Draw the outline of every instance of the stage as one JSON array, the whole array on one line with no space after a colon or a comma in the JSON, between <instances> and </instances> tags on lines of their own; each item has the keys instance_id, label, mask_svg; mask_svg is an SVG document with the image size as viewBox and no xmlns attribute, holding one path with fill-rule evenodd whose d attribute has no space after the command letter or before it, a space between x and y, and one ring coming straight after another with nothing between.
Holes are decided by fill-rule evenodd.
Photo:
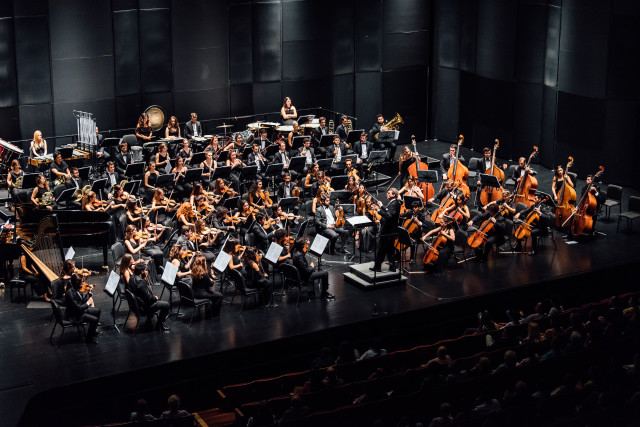
<instances>
[{"instance_id":1,"label":"stage","mask_svg":"<svg viewBox=\"0 0 640 427\"><path fill-rule=\"evenodd\" d=\"M250 301L241 314L238 297L232 305L224 304L219 318L196 318L189 329L188 320L172 318L166 323L172 330L165 334L141 329L134 338L129 327L120 333L111 328L111 300L103 291L107 275L103 271L94 279L96 305L102 309L102 334L98 345L88 345L80 341L73 330L67 330L63 342L58 342L60 330L55 331L53 345L48 341L52 326L50 305L41 302L9 303L9 289L0 292L0 361L3 371L0 381L0 416L6 426L16 426L29 400L36 397L29 408L38 409L42 391L75 398L83 405L88 402L102 406L103 397L120 393L135 396L142 390L160 389L164 381L177 381L183 374L186 381L202 375L234 377L233 372L251 364L260 365L271 355L281 355L293 348L299 353L308 353L309 362L324 345L336 346L344 331L355 330L373 319L379 323L416 312L428 320L430 313L445 313L457 303L468 301L488 301L500 295L532 295L537 285L550 284L559 292L566 281L610 268L626 268L640 261L638 233L616 232L615 213L612 221L599 221L596 228L604 234L577 242L564 240L560 234L555 234L555 246L550 238L546 239L534 257L524 254L492 254L487 261L450 262L447 275L437 276L425 272L419 257L417 264L408 266L406 285L387 286L367 291L345 282L343 274L349 270L348 256L323 256L323 267L329 271L330 292L336 295L335 301L301 298L300 305L296 308L296 289L270 308L254 307ZM100 269L102 252L78 250L78 256L97 253L85 259L84 267ZM584 288L607 293L611 282L586 280ZM421 144L420 153L430 150L443 152L444 143ZM541 188L550 184L550 171L540 171ZM211 397L209 408L215 406L214 391L225 383L212 384L208 393ZM185 402L184 406L191 411L207 409L199 403ZM117 317L118 325L122 327L127 311L125 302ZM122 421L120 413L127 413L131 408L117 408L111 421ZM541 287L539 292L549 297L552 287ZM372 253L362 256L362 264L372 261ZM147 383L131 384L144 376ZM326 341L308 339L304 337L323 337ZM351 336L353 342L360 342L360 336ZM155 292L158 296L162 289L156 286ZM471 320L477 311L468 313Z\"/></svg>"}]
</instances>

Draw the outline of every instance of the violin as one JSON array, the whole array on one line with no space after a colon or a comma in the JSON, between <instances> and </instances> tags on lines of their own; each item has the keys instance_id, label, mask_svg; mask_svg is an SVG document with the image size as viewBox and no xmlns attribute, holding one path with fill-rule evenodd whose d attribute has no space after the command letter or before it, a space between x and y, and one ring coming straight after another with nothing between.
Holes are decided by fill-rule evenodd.
<instances>
[{"instance_id":1,"label":"violin","mask_svg":"<svg viewBox=\"0 0 640 427\"><path fill-rule=\"evenodd\" d=\"M88 276L92 274L96 275L100 273L99 272L90 270L85 268L81 269L75 269L75 273L76 273L84 277Z\"/></svg>"},{"instance_id":2,"label":"violin","mask_svg":"<svg viewBox=\"0 0 640 427\"><path fill-rule=\"evenodd\" d=\"M108 207L108 202L103 200L102 201L98 200L96 200L92 202L92 206L97 209L100 208L106 209L107 205Z\"/></svg>"},{"instance_id":3,"label":"violin","mask_svg":"<svg viewBox=\"0 0 640 427\"><path fill-rule=\"evenodd\" d=\"M465 167L459 159L459 151L464 139L463 135L460 135L457 145L458 145L455 156L456 162L452 165L450 167L447 173L448 178L459 184L460 188L467 197L470 195L470 190L466 183L469 173L468 167Z\"/></svg>"},{"instance_id":4,"label":"violin","mask_svg":"<svg viewBox=\"0 0 640 427\"><path fill-rule=\"evenodd\" d=\"M308 250L310 246L310 240L308 239L306 239L305 244L302 250L303 250L303 253L306 253Z\"/></svg>"},{"instance_id":5,"label":"violin","mask_svg":"<svg viewBox=\"0 0 640 427\"><path fill-rule=\"evenodd\" d=\"M528 172L529 167L532 160L538 153L538 146L533 146L534 151L531 153L525 166L525 173L518 183L515 193L515 201L523 203L529 207L535 203L533 201L538 185L537 179Z\"/></svg>"},{"instance_id":6,"label":"violin","mask_svg":"<svg viewBox=\"0 0 640 427\"><path fill-rule=\"evenodd\" d=\"M365 196L354 196L356 199L355 203L356 205L356 212L362 216L366 209L366 200Z\"/></svg>"},{"instance_id":7,"label":"violin","mask_svg":"<svg viewBox=\"0 0 640 427\"><path fill-rule=\"evenodd\" d=\"M292 197L300 197L300 188L297 186L293 186L290 193Z\"/></svg>"},{"instance_id":8,"label":"violin","mask_svg":"<svg viewBox=\"0 0 640 427\"><path fill-rule=\"evenodd\" d=\"M269 193L265 193L264 189L263 191L262 189L258 195L263 201L265 207L270 208L274 205L273 204L272 200L269 195Z\"/></svg>"},{"instance_id":9,"label":"violin","mask_svg":"<svg viewBox=\"0 0 640 427\"><path fill-rule=\"evenodd\" d=\"M335 215L336 213L335 226L337 227L341 227L345 225L345 223L344 210L340 207L336 210Z\"/></svg>"},{"instance_id":10,"label":"violin","mask_svg":"<svg viewBox=\"0 0 640 427\"><path fill-rule=\"evenodd\" d=\"M498 200L502 197L502 187L497 188L491 187L484 187L481 192L480 199L483 206L493 201ZM499 140L495 138L495 143L493 151L491 167L485 171L485 174L490 175L496 176L500 182L504 182L505 176L504 172L499 167L495 165L496 152L499 146Z\"/></svg>"},{"instance_id":11,"label":"violin","mask_svg":"<svg viewBox=\"0 0 640 427\"><path fill-rule=\"evenodd\" d=\"M302 218L302 216L297 216L291 213L290 214L286 213L282 213L279 217L281 221L287 220L291 221Z\"/></svg>"},{"instance_id":12,"label":"violin","mask_svg":"<svg viewBox=\"0 0 640 427\"><path fill-rule=\"evenodd\" d=\"M163 198L159 204L163 205L169 208L174 208L177 204L177 202L171 199L164 197Z\"/></svg>"},{"instance_id":13,"label":"violin","mask_svg":"<svg viewBox=\"0 0 640 427\"><path fill-rule=\"evenodd\" d=\"M368 212L371 216L375 222L379 222L381 219L381 215L378 211L378 209L374 209L373 205L372 208L369 209ZM375 205L376 207L378 206L376 205Z\"/></svg>"},{"instance_id":14,"label":"violin","mask_svg":"<svg viewBox=\"0 0 640 427\"><path fill-rule=\"evenodd\" d=\"M238 253L240 252L244 252L247 248L247 246L242 246L244 245L237 244L234 249L234 252Z\"/></svg>"},{"instance_id":15,"label":"violin","mask_svg":"<svg viewBox=\"0 0 640 427\"><path fill-rule=\"evenodd\" d=\"M347 174L349 176L353 176L356 180L358 183L360 180L360 179L358 175L357 170L354 168L350 169Z\"/></svg>"},{"instance_id":16,"label":"violin","mask_svg":"<svg viewBox=\"0 0 640 427\"><path fill-rule=\"evenodd\" d=\"M145 239L145 240L150 238L150 233L147 231L141 231L143 230L139 231L134 235L134 240L138 240Z\"/></svg>"},{"instance_id":17,"label":"violin","mask_svg":"<svg viewBox=\"0 0 640 427\"><path fill-rule=\"evenodd\" d=\"M185 250L181 255L181 257L182 259L191 258L195 256L195 254L194 252L190 250Z\"/></svg>"},{"instance_id":18,"label":"violin","mask_svg":"<svg viewBox=\"0 0 640 427\"><path fill-rule=\"evenodd\" d=\"M570 224L572 235L589 234L593 228L593 216L596 212L597 206L597 201L595 197L591 192L591 190L597 178L604 172L604 166L599 166L599 170L593 177L590 185L585 191L576 207L575 213L571 220L571 224Z\"/></svg>"}]
</instances>

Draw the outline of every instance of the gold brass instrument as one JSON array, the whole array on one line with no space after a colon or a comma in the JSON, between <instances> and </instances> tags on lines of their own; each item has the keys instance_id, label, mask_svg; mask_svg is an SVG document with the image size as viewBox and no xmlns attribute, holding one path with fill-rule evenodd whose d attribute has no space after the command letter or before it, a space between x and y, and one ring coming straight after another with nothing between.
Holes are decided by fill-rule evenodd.
<instances>
[{"instance_id":1,"label":"gold brass instrument","mask_svg":"<svg viewBox=\"0 0 640 427\"><path fill-rule=\"evenodd\" d=\"M351 119L348 119L347 122L347 131L349 132L353 131L353 127Z\"/></svg>"},{"instance_id":2,"label":"gold brass instrument","mask_svg":"<svg viewBox=\"0 0 640 427\"><path fill-rule=\"evenodd\" d=\"M9 186L10 189L13 188L21 189L22 188L23 180L23 176L20 176L16 178L15 182L12 180L10 181Z\"/></svg>"},{"instance_id":3,"label":"gold brass instrument","mask_svg":"<svg viewBox=\"0 0 640 427\"><path fill-rule=\"evenodd\" d=\"M55 202L55 198L52 191L51 193L50 191L45 193L44 193L40 201L40 206L46 206L51 205Z\"/></svg>"},{"instance_id":4,"label":"gold brass instrument","mask_svg":"<svg viewBox=\"0 0 640 427\"><path fill-rule=\"evenodd\" d=\"M395 116L390 120L384 124L383 123L382 127L386 127L390 130L398 130L400 124L404 124L404 122L401 116L396 112ZM377 140L379 135L379 132L375 134L374 138Z\"/></svg>"},{"instance_id":5,"label":"gold brass instrument","mask_svg":"<svg viewBox=\"0 0 640 427\"><path fill-rule=\"evenodd\" d=\"M77 189L74 193L77 202L81 202L85 195L90 191L91 191L91 186L89 185L84 186L84 187Z\"/></svg>"},{"instance_id":6,"label":"gold brass instrument","mask_svg":"<svg viewBox=\"0 0 640 427\"><path fill-rule=\"evenodd\" d=\"M329 120L328 126L328 130L329 134L333 134L335 130L335 124L334 120Z\"/></svg>"},{"instance_id":7,"label":"gold brass instrument","mask_svg":"<svg viewBox=\"0 0 640 427\"><path fill-rule=\"evenodd\" d=\"M165 116L164 112L160 106L155 105L148 107L145 111L149 118L149 125L153 131L157 131L161 129L164 125L165 120Z\"/></svg>"},{"instance_id":8,"label":"gold brass instrument","mask_svg":"<svg viewBox=\"0 0 640 427\"><path fill-rule=\"evenodd\" d=\"M62 185L65 184L66 180L66 176L62 175L58 176L57 176L54 181L54 186Z\"/></svg>"}]
</instances>

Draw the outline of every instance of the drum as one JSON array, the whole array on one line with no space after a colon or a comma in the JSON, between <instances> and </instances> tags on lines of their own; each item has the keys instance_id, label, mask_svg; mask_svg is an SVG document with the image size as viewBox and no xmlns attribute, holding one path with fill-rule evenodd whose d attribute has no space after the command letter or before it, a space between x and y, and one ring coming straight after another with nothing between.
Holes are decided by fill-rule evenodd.
<instances>
[{"instance_id":1,"label":"drum","mask_svg":"<svg viewBox=\"0 0 640 427\"><path fill-rule=\"evenodd\" d=\"M310 135L312 134L314 129L320 127L320 124L318 123L308 123L301 126L303 131L303 135Z\"/></svg>"},{"instance_id":2,"label":"drum","mask_svg":"<svg viewBox=\"0 0 640 427\"><path fill-rule=\"evenodd\" d=\"M18 159L23 153L23 150L12 144L6 141L0 139L0 164L9 167L11 163L14 159Z\"/></svg>"},{"instance_id":3,"label":"drum","mask_svg":"<svg viewBox=\"0 0 640 427\"><path fill-rule=\"evenodd\" d=\"M293 130L293 126L285 125L281 125L283 126L277 126L276 129L278 131L281 133L292 132Z\"/></svg>"},{"instance_id":4,"label":"drum","mask_svg":"<svg viewBox=\"0 0 640 427\"><path fill-rule=\"evenodd\" d=\"M134 162L142 162L143 160L143 147L138 146L134 146L132 147L131 148L131 153L133 161Z\"/></svg>"}]
</instances>

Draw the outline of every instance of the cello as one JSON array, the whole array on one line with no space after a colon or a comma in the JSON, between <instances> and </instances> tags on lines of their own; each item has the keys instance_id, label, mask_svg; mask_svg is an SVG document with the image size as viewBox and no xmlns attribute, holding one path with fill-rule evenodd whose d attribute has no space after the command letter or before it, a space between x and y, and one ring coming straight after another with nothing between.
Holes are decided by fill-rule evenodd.
<instances>
[{"instance_id":1,"label":"cello","mask_svg":"<svg viewBox=\"0 0 640 427\"><path fill-rule=\"evenodd\" d=\"M456 156L455 154L456 161L453 165L452 164L447 172L447 177L452 180L456 183L459 183L459 186L463 193L468 197L470 194L470 190L466 183L469 175L469 171L467 167L465 167L459 159L459 151L464 139L463 135L460 135L457 145Z\"/></svg>"},{"instance_id":2,"label":"cello","mask_svg":"<svg viewBox=\"0 0 640 427\"><path fill-rule=\"evenodd\" d=\"M571 215L575 209L576 199L577 198L575 189L569 185L566 178L563 181L563 185L557 196L557 207L555 212L556 218L555 223L556 227L562 227L562 225ZM566 177L570 167L573 166L574 158L570 156L563 175Z\"/></svg>"},{"instance_id":3,"label":"cello","mask_svg":"<svg viewBox=\"0 0 640 427\"><path fill-rule=\"evenodd\" d=\"M536 226L540 218L540 214L537 213L535 209L539 207L543 202L549 199L549 197L545 197L535 204L535 208L527 215L527 217L516 230L514 237L518 240L524 239L530 236L533 228Z\"/></svg>"},{"instance_id":4,"label":"cello","mask_svg":"<svg viewBox=\"0 0 640 427\"><path fill-rule=\"evenodd\" d=\"M423 263L426 265L431 265L436 263L439 257L440 250L444 248L447 242L448 238L444 233L442 228L446 225L442 225L438 236L432 244L427 244L428 248L423 257Z\"/></svg>"},{"instance_id":5,"label":"cello","mask_svg":"<svg viewBox=\"0 0 640 427\"><path fill-rule=\"evenodd\" d=\"M440 220L439 216L448 208L455 203L455 198L453 194L454 190L458 187L459 183L454 183L453 188L449 192L446 197L443 198L438 208L434 210L431 216L431 219L434 223L439 224Z\"/></svg>"},{"instance_id":6,"label":"cello","mask_svg":"<svg viewBox=\"0 0 640 427\"><path fill-rule=\"evenodd\" d=\"M407 231L409 235L415 234L418 231L419 227L418 221L413 217L406 219L403 224L403 228ZM397 237L394 243L394 247L401 252L407 249L406 245L402 244Z\"/></svg>"},{"instance_id":7,"label":"cello","mask_svg":"<svg viewBox=\"0 0 640 427\"><path fill-rule=\"evenodd\" d=\"M515 199L516 204L519 202L523 203L529 207L534 204L533 199L538 187L538 183L536 178L528 172L529 167L532 160L538 153L538 146L533 146L534 151L531 153L525 166L525 173L520 180L516 188L515 195Z\"/></svg>"},{"instance_id":8,"label":"cello","mask_svg":"<svg viewBox=\"0 0 640 427\"><path fill-rule=\"evenodd\" d=\"M495 224L491 219L495 217L500 211L499 209L496 213L482 223L477 229L468 239L468 245L472 248L484 247L486 243L489 233L495 228Z\"/></svg>"},{"instance_id":9,"label":"cello","mask_svg":"<svg viewBox=\"0 0 640 427\"><path fill-rule=\"evenodd\" d=\"M428 199L432 198L434 195L434 189L432 184L428 183L420 182L418 178L418 174L420 170L428 170L428 165L420 160L420 158L416 148L416 144L415 135L411 135L411 142L415 157L415 162L408 167L408 173L414 177L417 187L420 188L423 194L424 198L423 202L426 203Z\"/></svg>"},{"instance_id":10,"label":"cello","mask_svg":"<svg viewBox=\"0 0 640 427\"><path fill-rule=\"evenodd\" d=\"M480 197L482 205L486 205L490 202L498 200L502 197L502 187L498 188L488 187L484 187L481 192ZM505 172L497 166L496 167L495 162L496 152L499 147L499 140L495 138L495 144L494 146L491 167L485 171L485 175L492 175L497 177L500 182L503 182L505 178Z\"/></svg>"},{"instance_id":11,"label":"cello","mask_svg":"<svg viewBox=\"0 0 640 427\"><path fill-rule=\"evenodd\" d=\"M577 235L588 234L592 231L594 222L593 217L597 208L597 201L595 197L590 191L598 177L602 175L604 168L603 166L599 166L599 170L593 177L591 182L584 192L571 219L570 227L572 235Z\"/></svg>"}]
</instances>

